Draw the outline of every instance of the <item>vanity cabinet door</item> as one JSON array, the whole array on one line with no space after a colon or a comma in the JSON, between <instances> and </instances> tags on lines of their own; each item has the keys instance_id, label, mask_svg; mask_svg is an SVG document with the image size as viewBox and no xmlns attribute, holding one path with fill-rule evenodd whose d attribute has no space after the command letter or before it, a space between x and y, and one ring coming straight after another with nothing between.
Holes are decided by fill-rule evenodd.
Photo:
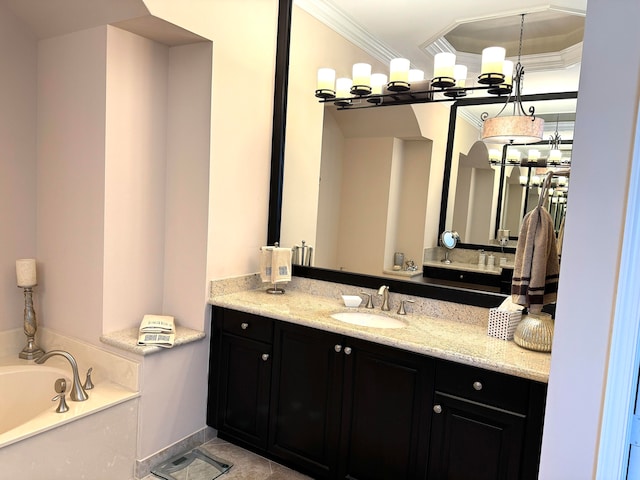
<instances>
[{"instance_id":1,"label":"vanity cabinet door","mask_svg":"<svg viewBox=\"0 0 640 480\"><path fill-rule=\"evenodd\" d=\"M337 462L344 356L343 336L278 321L275 329L272 398L269 440L269 452L293 466L318 479L335 478Z\"/></svg>"},{"instance_id":2,"label":"vanity cabinet door","mask_svg":"<svg viewBox=\"0 0 640 480\"><path fill-rule=\"evenodd\" d=\"M436 391L434 402L431 435L431 452L429 460L429 480L467 480L510 480L519 479L522 453L525 416L473 402Z\"/></svg>"},{"instance_id":3,"label":"vanity cabinet door","mask_svg":"<svg viewBox=\"0 0 640 480\"><path fill-rule=\"evenodd\" d=\"M339 478L356 480L425 479L428 450L429 430L435 361L429 358L393 348L351 339L346 341L345 370L343 393L343 412Z\"/></svg>"},{"instance_id":4,"label":"vanity cabinet door","mask_svg":"<svg viewBox=\"0 0 640 480\"><path fill-rule=\"evenodd\" d=\"M214 308L210 360L208 424L218 429L220 437L234 441L244 446L265 451L267 446L272 357L271 339L273 324L272 320L244 313Z\"/></svg>"}]
</instances>

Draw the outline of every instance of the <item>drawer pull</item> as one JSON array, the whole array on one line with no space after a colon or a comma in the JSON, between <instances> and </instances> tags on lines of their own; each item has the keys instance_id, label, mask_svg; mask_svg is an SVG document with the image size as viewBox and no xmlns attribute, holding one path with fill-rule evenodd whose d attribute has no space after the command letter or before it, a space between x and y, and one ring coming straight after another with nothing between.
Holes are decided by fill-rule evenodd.
<instances>
[{"instance_id":1,"label":"drawer pull","mask_svg":"<svg viewBox=\"0 0 640 480\"><path fill-rule=\"evenodd\" d=\"M349 355L353 352L352 351L351 347L345 347L344 349L344 353L347 355Z\"/></svg>"},{"instance_id":2,"label":"drawer pull","mask_svg":"<svg viewBox=\"0 0 640 480\"><path fill-rule=\"evenodd\" d=\"M261 355L261 357L263 361L267 361L269 358L269 354L265 353Z\"/></svg>"},{"instance_id":3,"label":"drawer pull","mask_svg":"<svg viewBox=\"0 0 640 480\"><path fill-rule=\"evenodd\" d=\"M342 351L342 346L340 344L336 344L334 347L335 352L339 353L340 352Z\"/></svg>"},{"instance_id":4,"label":"drawer pull","mask_svg":"<svg viewBox=\"0 0 640 480\"><path fill-rule=\"evenodd\" d=\"M437 404L435 406L434 404L433 410L436 414L440 414L442 411L442 409L441 405Z\"/></svg>"},{"instance_id":5,"label":"drawer pull","mask_svg":"<svg viewBox=\"0 0 640 480\"><path fill-rule=\"evenodd\" d=\"M249 325L248 323L244 322L242 323L241 324L241 328L244 330L248 329Z\"/></svg>"},{"instance_id":6,"label":"drawer pull","mask_svg":"<svg viewBox=\"0 0 640 480\"><path fill-rule=\"evenodd\" d=\"M473 388L477 391L478 391L482 390L483 386L481 382L477 381L476 380L473 384Z\"/></svg>"},{"instance_id":7,"label":"drawer pull","mask_svg":"<svg viewBox=\"0 0 640 480\"><path fill-rule=\"evenodd\" d=\"M462 274L460 274L459 277L459 279L464 279L464 275Z\"/></svg>"}]
</instances>

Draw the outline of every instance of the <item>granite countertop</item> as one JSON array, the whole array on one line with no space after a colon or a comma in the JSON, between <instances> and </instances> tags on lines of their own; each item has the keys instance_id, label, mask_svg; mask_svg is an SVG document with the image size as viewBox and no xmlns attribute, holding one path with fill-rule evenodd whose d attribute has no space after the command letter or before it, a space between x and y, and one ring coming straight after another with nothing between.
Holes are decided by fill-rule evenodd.
<instances>
[{"instance_id":1,"label":"granite countertop","mask_svg":"<svg viewBox=\"0 0 640 480\"><path fill-rule=\"evenodd\" d=\"M147 345L138 345L139 329L136 327L122 330L105 334L100 337L100 341L106 344L135 354L144 356L167 350L205 338L205 332L176 325L176 330L175 341L172 348L164 348L159 346Z\"/></svg>"},{"instance_id":2,"label":"granite countertop","mask_svg":"<svg viewBox=\"0 0 640 480\"><path fill-rule=\"evenodd\" d=\"M263 289L244 291L210 297L211 304L298 324L374 342L426 355L546 383L548 379L551 354L531 351L521 348L512 341L507 341L487 336L487 326L411 313L413 305L407 305L407 316L401 316L394 313L398 305L392 305L392 312L381 312L377 307L374 311L363 308L346 308L341 299L319 296L296 290L288 290L282 295L269 295ZM359 311L372 312L402 319L407 323L406 327L393 329L364 327L341 322L330 317L334 312ZM429 298L417 301L430 302Z\"/></svg>"}]
</instances>

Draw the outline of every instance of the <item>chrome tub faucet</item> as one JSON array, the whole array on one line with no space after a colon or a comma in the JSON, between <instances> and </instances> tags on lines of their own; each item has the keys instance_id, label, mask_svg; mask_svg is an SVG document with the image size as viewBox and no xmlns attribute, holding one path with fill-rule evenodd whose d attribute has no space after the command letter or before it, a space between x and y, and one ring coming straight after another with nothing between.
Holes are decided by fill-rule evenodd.
<instances>
[{"instance_id":1,"label":"chrome tub faucet","mask_svg":"<svg viewBox=\"0 0 640 480\"><path fill-rule=\"evenodd\" d=\"M34 361L38 364L42 364L47 360L53 356L61 356L67 359L71 365L73 374L73 383L69 398L74 401L84 401L88 399L88 395L84 389L80 381L77 362L71 354L65 351L59 350L52 350L36 360Z\"/></svg>"}]
</instances>

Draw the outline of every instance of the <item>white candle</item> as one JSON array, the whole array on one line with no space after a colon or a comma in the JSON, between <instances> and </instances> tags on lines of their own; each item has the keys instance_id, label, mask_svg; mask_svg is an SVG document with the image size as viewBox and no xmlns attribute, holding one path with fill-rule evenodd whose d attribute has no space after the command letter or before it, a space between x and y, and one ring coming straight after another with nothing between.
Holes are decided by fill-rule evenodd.
<instances>
[{"instance_id":1,"label":"white candle","mask_svg":"<svg viewBox=\"0 0 640 480\"><path fill-rule=\"evenodd\" d=\"M17 286L22 287L32 287L37 284L36 269L36 259L20 259L16 261Z\"/></svg>"},{"instance_id":2,"label":"white candle","mask_svg":"<svg viewBox=\"0 0 640 480\"><path fill-rule=\"evenodd\" d=\"M503 73L503 64L505 57L505 49L501 47L486 47L482 52L481 74L496 73Z\"/></svg>"}]
</instances>

